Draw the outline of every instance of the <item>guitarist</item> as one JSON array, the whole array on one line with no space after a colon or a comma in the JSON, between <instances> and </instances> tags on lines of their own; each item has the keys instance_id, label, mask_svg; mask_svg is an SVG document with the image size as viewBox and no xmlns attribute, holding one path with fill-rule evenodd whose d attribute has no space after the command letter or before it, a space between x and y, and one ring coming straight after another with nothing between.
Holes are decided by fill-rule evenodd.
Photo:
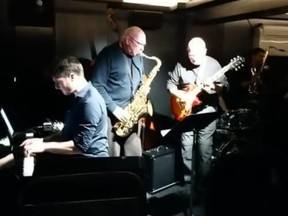
<instances>
[{"instance_id":1,"label":"guitarist","mask_svg":"<svg viewBox=\"0 0 288 216\"><path fill-rule=\"evenodd\" d=\"M228 89L229 85L225 76L222 76L214 82L207 82L208 79L214 74L222 68L216 59L206 55L207 50L205 41L199 37L194 37L189 42L187 47L188 57L192 67L188 69L177 63L173 71L169 73L169 77L167 81L167 90L171 93L172 97L176 97L178 101L177 103L181 103L183 109L184 115L180 117L174 115L176 119L181 120L188 115L202 113L215 112L218 108L218 96ZM216 120L198 132L196 143L197 143L197 157L200 161L197 161L195 169L196 173L195 183L199 193L204 185L204 180L210 170L213 139L213 134L216 129ZM194 139L194 135L193 131L181 133L181 139L180 137L182 155L184 166L184 173L185 181L189 179L192 168L191 164ZM170 105L173 111L173 104Z\"/></svg>"}]
</instances>

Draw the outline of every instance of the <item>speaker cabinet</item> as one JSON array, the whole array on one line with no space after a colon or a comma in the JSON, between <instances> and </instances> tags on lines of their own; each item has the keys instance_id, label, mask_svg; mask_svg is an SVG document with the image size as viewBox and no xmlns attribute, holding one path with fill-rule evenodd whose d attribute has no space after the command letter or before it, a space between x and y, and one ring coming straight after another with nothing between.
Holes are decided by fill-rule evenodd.
<instances>
[{"instance_id":1,"label":"speaker cabinet","mask_svg":"<svg viewBox=\"0 0 288 216\"><path fill-rule=\"evenodd\" d=\"M146 176L147 191L150 193L154 193L166 188L167 188L177 183L176 179L175 168L175 150L166 146L159 146L159 147L144 151L143 153L145 170Z\"/></svg>"}]
</instances>

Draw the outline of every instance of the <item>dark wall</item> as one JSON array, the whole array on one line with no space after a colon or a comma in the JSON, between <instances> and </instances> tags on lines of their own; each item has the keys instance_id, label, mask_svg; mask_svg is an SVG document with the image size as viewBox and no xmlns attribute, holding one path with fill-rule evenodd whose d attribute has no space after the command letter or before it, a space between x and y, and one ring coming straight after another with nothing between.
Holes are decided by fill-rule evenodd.
<instances>
[{"instance_id":1,"label":"dark wall","mask_svg":"<svg viewBox=\"0 0 288 216\"><path fill-rule=\"evenodd\" d=\"M64 112L64 105L66 101L54 88L51 78L45 76L45 72L51 64L54 58L55 47L54 30L54 20L53 1L44 1L42 6L35 5L35 1L31 0L19 1L21 0L5 0L1 2L1 43L2 61L0 93L1 104L5 107L15 129L22 130L28 127L39 125L47 118L61 118L63 115L58 115L58 111L61 113L62 106ZM56 113L56 106L58 110Z\"/></svg>"}]
</instances>

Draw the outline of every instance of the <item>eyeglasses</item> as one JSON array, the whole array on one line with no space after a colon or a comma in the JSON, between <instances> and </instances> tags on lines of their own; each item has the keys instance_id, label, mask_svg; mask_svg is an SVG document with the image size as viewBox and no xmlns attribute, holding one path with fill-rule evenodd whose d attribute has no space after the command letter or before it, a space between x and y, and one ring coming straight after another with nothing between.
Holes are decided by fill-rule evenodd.
<instances>
[{"instance_id":1,"label":"eyeglasses","mask_svg":"<svg viewBox=\"0 0 288 216\"><path fill-rule=\"evenodd\" d=\"M128 36L139 46L144 46L145 48L146 44L142 43L141 43L135 39L130 35Z\"/></svg>"}]
</instances>

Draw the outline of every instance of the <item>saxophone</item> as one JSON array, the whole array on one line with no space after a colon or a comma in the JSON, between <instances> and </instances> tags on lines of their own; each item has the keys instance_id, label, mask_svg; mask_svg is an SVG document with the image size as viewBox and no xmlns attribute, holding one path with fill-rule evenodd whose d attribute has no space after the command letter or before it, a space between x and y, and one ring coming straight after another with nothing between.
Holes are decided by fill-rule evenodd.
<instances>
[{"instance_id":1,"label":"saxophone","mask_svg":"<svg viewBox=\"0 0 288 216\"><path fill-rule=\"evenodd\" d=\"M113 128L116 134L121 137L125 137L129 135L132 131L134 127L138 124L138 119L145 114L149 114L151 117L153 114L153 110L152 105L150 101L147 97L148 87L149 89L152 82L160 68L162 63L160 59L154 56L149 57L143 53L141 55L146 58L149 59L155 60L157 64L153 67L152 71L149 74L146 79L136 92L132 100L132 102L125 107L124 110L130 114L130 118L128 120L124 121L120 121L115 124L114 124Z\"/></svg>"},{"instance_id":2,"label":"saxophone","mask_svg":"<svg viewBox=\"0 0 288 216\"><path fill-rule=\"evenodd\" d=\"M259 80L261 80L261 77L260 77L265 65L266 60L268 56L269 47L265 52L265 56L264 56L262 64L260 70L258 70L255 68L251 68L251 71L253 75L252 79L252 83L249 85L248 89L249 95L253 97L259 95Z\"/></svg>"}]
</instances>

